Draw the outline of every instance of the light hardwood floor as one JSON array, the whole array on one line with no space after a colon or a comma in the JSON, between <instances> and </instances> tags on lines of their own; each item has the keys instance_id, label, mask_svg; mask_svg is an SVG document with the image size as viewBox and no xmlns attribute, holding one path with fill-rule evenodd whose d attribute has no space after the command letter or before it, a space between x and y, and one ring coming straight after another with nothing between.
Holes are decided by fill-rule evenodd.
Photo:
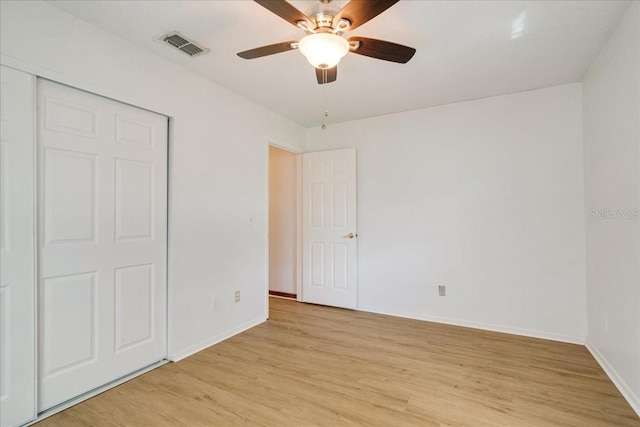
<instances>
[{"instance_id":1,"label":"light hardwood floor","mask_svg":"<svg viewBox=\"0 0 640 427\"><path fill-rule=\"evenodd\" d=\"M586 349L582 346L312 305L271 298L270 320L265 323L181 361L161 367L43 421L38 426L224 426L237 424L276 426L344 425L419 426L640 426L640 420Z\"/></svg>"}]
</instances>

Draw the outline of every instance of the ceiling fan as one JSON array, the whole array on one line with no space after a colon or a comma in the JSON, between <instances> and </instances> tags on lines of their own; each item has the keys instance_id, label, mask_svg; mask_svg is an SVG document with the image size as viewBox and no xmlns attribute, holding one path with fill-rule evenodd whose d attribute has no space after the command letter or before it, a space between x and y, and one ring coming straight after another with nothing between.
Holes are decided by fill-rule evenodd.
<instances>
[{"instance_id":1,"label":"ceiling fan","mask_svg":"<svg viewBox=\"0 0 640 427\"><path fill-rule=\"evenodd\" d=\"M331 4L331 0L321 0L304 13L285 0L253 0L258 4L290 23L304 31L307 35L299 41L288 41L260 47L237 53L240 58L253 59L292 50L299 49L316 71L316 77L319 84L325 84L335 81L337 77L337 63L349 52L383 60L400 63L407 63L417 51L413 48L390 42L375 39L360 37L343 38L342 34L355 29L377 16L400 0L352 0L341 9Z\"/></svg>"}]
</instances>

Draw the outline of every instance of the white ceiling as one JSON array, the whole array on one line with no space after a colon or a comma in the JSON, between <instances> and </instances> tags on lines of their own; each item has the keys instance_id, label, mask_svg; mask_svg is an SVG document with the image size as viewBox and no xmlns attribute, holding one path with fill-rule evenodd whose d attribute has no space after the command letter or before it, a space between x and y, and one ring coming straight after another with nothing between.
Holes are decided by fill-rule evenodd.
<instances>
[{"instance_id":1,"label":"white ceiling","mask_svg":"<svg viewBox=\"0 0 640 427\"><path fill-rule=\"evenodd\" d=\"M395 42L417 48L417 53L408 64L390 63L350 53L340 62L337 81L324 86L329 115L325 123L332 123L581 81L589 66L621 20L630 3L623 1L433 1L404 0L346 36L357 35ZM268 44L302 38L303 32L252 1L74 1L49 1L55 6L250 99L307 127L317 126L323 122L323 87L317 84L314 70L297 50L252 60L244 60L236 56L237 52ZM153 39L174 29L211 49L211 53L192 58L157 42ZM290 2L303 11L314 4L314 0L298 0ZM335 0L336 5L343 6L347 1Z\"/></svg>"}]
</instances>

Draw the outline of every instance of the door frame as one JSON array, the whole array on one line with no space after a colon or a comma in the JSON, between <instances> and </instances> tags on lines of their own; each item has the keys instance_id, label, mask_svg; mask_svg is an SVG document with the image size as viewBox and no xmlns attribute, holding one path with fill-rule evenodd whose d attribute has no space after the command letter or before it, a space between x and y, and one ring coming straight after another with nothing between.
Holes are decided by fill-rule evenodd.
<instances>
[{"instance_id":1,"label":"door frame","mask_svg":"<svg viewBox=\"0 0 640 427\"><path fill-rule=\"evenodd\" d=\"M266 239L266 254L265 258L266 268L265 291L265 308L266 318L269 319L269 266L270 262L269 253L269 221L270 199L269 189L270 179L270 163L269 148L274 147L292 153L296 155L296 301L302 302L302 219L302 157L303 151L295 146L267 137L265 141L266 167L266 229L265 233Z\"/></svg>"}]
</instances>

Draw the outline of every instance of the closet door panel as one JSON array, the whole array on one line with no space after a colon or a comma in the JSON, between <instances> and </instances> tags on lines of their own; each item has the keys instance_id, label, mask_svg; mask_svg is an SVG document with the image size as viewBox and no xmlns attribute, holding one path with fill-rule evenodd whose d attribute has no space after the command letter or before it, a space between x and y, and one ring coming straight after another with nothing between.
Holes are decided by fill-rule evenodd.
<instances>
[{"instance_id":1,"label":"closet door panel","mask_svg":"<svg viewBox=\"0 0 640 427\"><path fill-rule=\"evenodd\" d=\"M166 356L167 123L166 117L46 80L38 80L38 133L40 181L40 254L39 259L40 371L39 410L44 410L161 360Z\"/></svg>"},{"instance_id":2,"label":"closet door panel","mask_svg":"<svg viewBox=\"0 0 640 427\"><path fill-rule=\"evenodd\" d=\"M20 425L36 417L35 389L36 376L35 371L35 229L34 211L35 183L34 97L34 76L0 65L0 251L1 255L0 282L0 425L4 427Z\"/></svg>"}]
</instances>

